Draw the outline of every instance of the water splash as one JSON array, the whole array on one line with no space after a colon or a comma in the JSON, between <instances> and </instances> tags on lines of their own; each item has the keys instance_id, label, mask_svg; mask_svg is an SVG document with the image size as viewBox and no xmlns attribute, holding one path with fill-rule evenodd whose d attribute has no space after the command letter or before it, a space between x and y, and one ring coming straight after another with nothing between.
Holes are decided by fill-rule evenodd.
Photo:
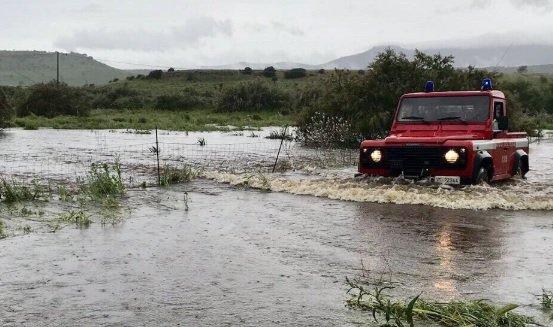
<instances>
[{"instance_id":1,"label":"water splash","mask_svg":"<svg viewBox=\"0 0 553 327\"><path fill-rule=\"evenodd\" d=\"M454 209L462 209L485 210L493 209L516 210L553 210L553 186L545 184L529 183L523 181L501 186L467 186L460 188L452 188L440 186L428 186L412 184L384 183L379 180L373 180L333 177L307 177L255 174L238 174L210 171L203 172L203 177L232 185L302 195L308 195L346 201L422 205Z\"/></svg>"}]
</instances>

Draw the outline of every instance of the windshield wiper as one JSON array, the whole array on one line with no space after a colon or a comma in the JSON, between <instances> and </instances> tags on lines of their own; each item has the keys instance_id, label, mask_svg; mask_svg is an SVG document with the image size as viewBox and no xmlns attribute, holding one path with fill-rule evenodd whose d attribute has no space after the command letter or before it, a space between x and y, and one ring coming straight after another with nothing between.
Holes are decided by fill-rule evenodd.
<instances>
[{"instance_id":1,"label":"windshield wiper","mask_svg":"<svg viewBox=\"0 0 553 327\"><path fill-rule=\"evenodd\" d=\"M453 120L457 120L463 122L464 124L468 124L467 123L464 119L459 116L446 116L448 117L443 117L436 120L440 121Z\"/></svg>"},{"instance_id":2,"label":"windshield wiper","mask_svg":"<svg viewBox=\"0 0 553 327\"><path fill-rule=\"evenodd\" d=\"M401 119L414 120L418 120L425 121L424 117L416 116L405 116L401 117Z\"/></svg>"}]
</instances>

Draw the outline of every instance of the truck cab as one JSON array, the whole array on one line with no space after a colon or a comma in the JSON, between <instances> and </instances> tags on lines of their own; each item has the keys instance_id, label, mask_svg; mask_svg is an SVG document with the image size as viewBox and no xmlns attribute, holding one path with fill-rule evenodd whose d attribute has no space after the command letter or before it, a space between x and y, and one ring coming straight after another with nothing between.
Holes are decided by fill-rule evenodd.
<instances>
[{"instance_id":1,"label":"truck cab","mask_svg":"<svg viewBox=\"0 0 553 327\"><path fill-rule=\"evenodd\" d=\"M433 82L427 82L424 92L405 94L400 98L389 134L386 138L378 140L365 140L361 142L358 169L360 174L391 177L400 176L409 179L419 179L428 178L438 183L451 184L476 184L507 179L517 174L523 177L529 170L529 141L526 132L512 132L508 130L507 101L502 91L493 90L491 79L484 79L481 91L459 91L435 92Z\"/></svg>"}]
</instances>

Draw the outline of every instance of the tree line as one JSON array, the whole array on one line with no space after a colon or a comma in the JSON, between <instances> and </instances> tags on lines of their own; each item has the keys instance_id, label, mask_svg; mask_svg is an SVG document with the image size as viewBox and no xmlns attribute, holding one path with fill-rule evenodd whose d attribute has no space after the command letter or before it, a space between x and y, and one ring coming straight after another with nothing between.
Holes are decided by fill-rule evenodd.
<instances>
[{"instance_id":1,"label":"tree line","mask_svg":"<svg viewBox=\"0 0 553 327\"><path fill-rule=\"evenodd\" d=\"M478 90L483 77L493 78L496 88L505 92L509 102L509 112L512 130L521 129L532 133L546 123L551 123L553 114L553 79L544 76L527 78L520 74L515 78L472 67L464 69L455 68L453 56L429 55L417 51L412 59L401 53L388 49L377 56L367 69L358 71L340 70L314 72L319 76L306 83L283 84L274 80L277 70L273 67L267 67L256 77L237 83L221 83L210 89L185 86L176 94L161 94L153 96L135 89L124 83L116 87L98 87L94 86L74 87L53 83L38 84L27 88L15 87L0 87L0 127L12 126L14 116L36 115L50 117L62 115L87 116L93 108L124 109L150 108L160 110L174 110L185 111L194 108L202 108L224 112L247 112L267 110L274 110L295 116L299 133L305 143L314 145L321 139L333 145L354 146L360 139L382 137L387 133L399 97L404 93L422 91L426 80L434 80L437 91L456 90ZM177 73L173 71L153 71L146 76L136 78L156 80L172 76ZM283 72L287 79L303 79L309 74L306 70L299 68ZM245 75L253 75L253 70L246 68L240 72Z\"/></svg>"}]
</instances>

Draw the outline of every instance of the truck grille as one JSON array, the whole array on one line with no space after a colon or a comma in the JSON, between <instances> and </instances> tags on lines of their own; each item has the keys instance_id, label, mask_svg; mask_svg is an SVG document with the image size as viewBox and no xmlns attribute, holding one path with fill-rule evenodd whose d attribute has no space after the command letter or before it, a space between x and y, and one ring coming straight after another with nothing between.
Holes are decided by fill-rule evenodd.
<instances>
[{"instance_id":1,"label":"truck grille","mask_svg":"<svg viewBox=\"0 0 553 327\"><path fill-rule=\"evenodd\" d=\"M445 162L444 155L449 148L432 146L405 146L403 147L384 147L379 149L382 151L382 161L378 163L373 162L370 158L370 154L374 149L369 149L365 152L361 151L360 162L361 167L368 168L380 168L389 169L399 174L401 172L408 176L421 176L425 170L435 168L460 168L465 166L466 162L466 157L464 153L460 153L460 158L458 162L451 164Z\"/></svg>"}]
</instances>

